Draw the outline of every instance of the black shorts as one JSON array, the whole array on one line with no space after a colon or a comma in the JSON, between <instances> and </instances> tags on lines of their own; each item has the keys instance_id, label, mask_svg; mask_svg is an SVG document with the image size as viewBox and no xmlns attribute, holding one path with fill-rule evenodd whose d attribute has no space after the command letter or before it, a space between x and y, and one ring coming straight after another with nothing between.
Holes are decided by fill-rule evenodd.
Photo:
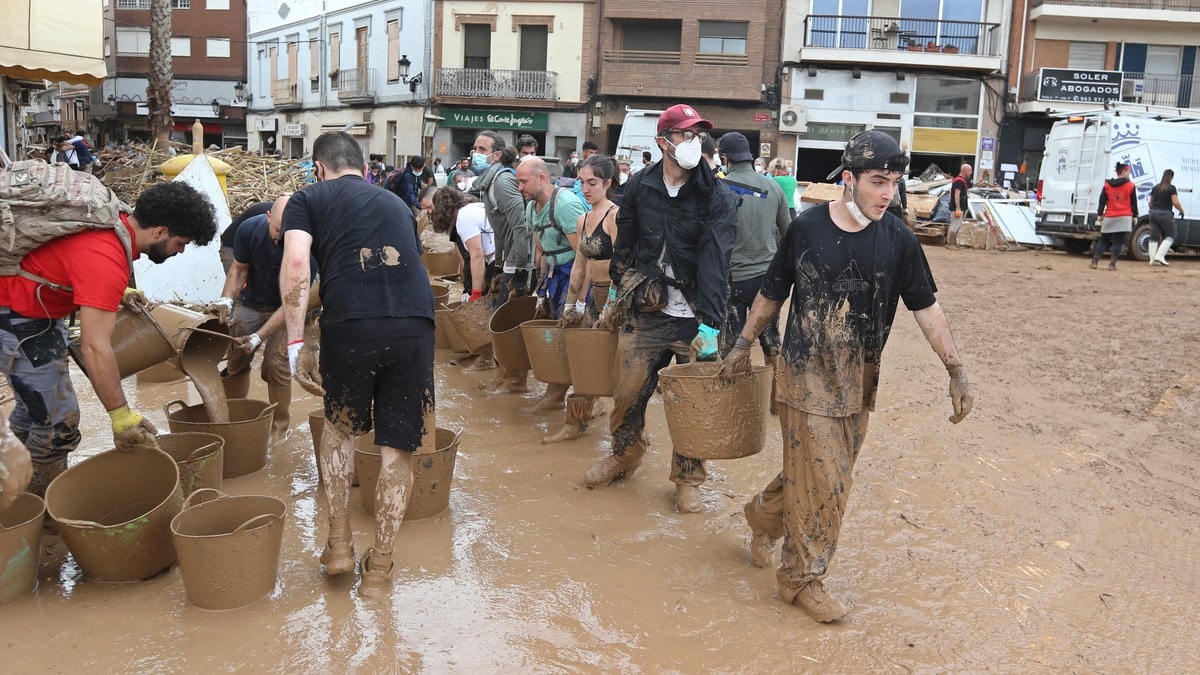
<instances>
[{"instance_id":1,"label":"black shorts","mask_svg":"<svg viewBox=\"0 0 1200 675\"><path fill-rule=\"evenodd\" d=\"M320 370L326 395L324 400L326 419L356 437L376 429L376 444L412 452L420 447L424 431L424 415L434 407L434 324L423 318L370 318L350 320L322 327Z\"/></svg>"}]
</instances>

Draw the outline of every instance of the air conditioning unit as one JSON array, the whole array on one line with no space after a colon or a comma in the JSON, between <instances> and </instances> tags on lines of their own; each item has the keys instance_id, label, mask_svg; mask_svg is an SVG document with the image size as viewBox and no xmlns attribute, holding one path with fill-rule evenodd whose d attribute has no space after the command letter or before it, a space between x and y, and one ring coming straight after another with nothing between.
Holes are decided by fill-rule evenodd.
<instances>
[{"instance_id":1,"label":"air conditioning unit","mask_svg":"<svg viewBox=\"0 0 1200 675\"><path fill-rule=\"evenodd\" d=\"M779 131L787 133L803 133L807 131L807 111L803 106L795 105L782 105L780 111L778 121Z\"/></svg>"}]
</instances>

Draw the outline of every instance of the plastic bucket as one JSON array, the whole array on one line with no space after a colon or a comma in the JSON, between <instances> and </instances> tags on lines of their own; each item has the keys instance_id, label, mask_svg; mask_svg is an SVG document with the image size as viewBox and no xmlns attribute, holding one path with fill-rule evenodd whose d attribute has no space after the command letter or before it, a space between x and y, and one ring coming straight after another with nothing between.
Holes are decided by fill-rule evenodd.
<instances>
[{"instance_id":1,"label":"plastic bucket","mask_svg":"<svg viewBox=\"0 0 1200 675\"><path fill-rule=\"evenodd\" d=\"M321 441L325 424L324 407L309 412L309 423L318 475L318 481L323 483L323 476L319 457ZM353 476L351 486L358 486L357 476Z\"/></svg>"},{"instance_id":2,"label":"plastic bucket","mask_svg":"<svg viewBox=\"0 0 1200 675\"><path fill-rule=\"evenodd\" d=\"M571 376L563 330L557 320L532 320L522 324L521 329L534 376L537 380L549 384L571 384Z\"/></svg>"},{"instance_id":3,"label":"plastic bucket","mask_svg":"<svg viewBox=\"0 0 1200 675\"><path fill-rule=\"evenodd\" d=\"M198 327L211 320L213 316L181 306L170 304L160 304L151 309L150 313L168 339L177 350L182 350L184 345L191 334L191 329Z\"/></svg>"},{"instance_id":4,"label":"plastic bucket","mask_svg":"<svg viewBox=\"0 0 1200 675\"><path fill-rule=\"evenodd\" d=\"M36 588L40 551L40 542L46 508L43 499L33 494L25 493L18 496L8 508L0 509L0 606L6 605L30 593Z\"/></svg>"},{"instance_id":5,"label":"plastic bucket","mask_svg":"<svg viewBox=\"0 0 1200 675\"><path fill-rule=\"evenodd\" d=\"M470 352L449 315L462 304L457 302L445 305L442 309L435 310L435 344L438 339L436 335L440 332L447 348L457 353L467 353Z\"/></svg>"},{"instance_id":6,"label":"plastic bucket","mask_svg":"<svg viewBox=\"0 0 1200 675\"><path fill-rule=\"evenodd\" d=\"M174 433L195 432L214 434L224 439L223 478L227 479L246 475L262 469L266 463L273 414L276 404L252 399L229 399L228 404L230 421L226 423L209 422L209 414L202 403L189 406L178 400L172 401L164 406L170 431Z\"/></svg>"},{"instance_id":7,"label":"plastic bucket","mask_svg":"<svg viewBox=\"0 0 1200 675\"><path fill-rule=\"evenodd\" d=\"M192 432L160 434L157 439L160 448L174 459L179 467L181 487L185 498L201 488L220 489L222 485L224 439L216 434Z\"/></svg>"},{"instance_id":8,"label":"plastic bucket","mask_svg":"<svg viewBox=\"0 0 1200 675\"><path fill-rule=\"evenodd\" d=\"M92 457L68 469L52 481L46 492L46 507L67 546L87 577L103 582L127 582L145 579L169 567L177 557L171 540L170 521L181 511L183 500L177 463L166 453L152 448L136 448L129 451L111 450Z\"/></svg>"},{"instance_id":9,"label":"plastic bucket","mask_svg":"<svg viewBox=\"0 0 1200 675\"><path fill-rule=\"evenodd\" d=\"M481 301L464 303L450 312L449 316L468 351L473 354L480 354L491 345L491 337L488 329L489 317L489 306L487 302Z\"/></svg>"},{"instance_id":10,"label":"plastic bucket","mask_svg":"<svg viewBox=\"0 0 1200 675\"><path fill-rule=\"evenodd\" d=\"M123 304L118 311L111 339L120 377L125 378L162 363L176 360L178 350L147 310L133 309ZM79 339L70 341L69 351L79 367L86 374Z\"/></svg>"},{"instance_id":11,"label":"plastic bucket","mask_svg":"<svg viewBox=\"0 0 1200 675\"><path fill-rule=\"evenodd\" d=\"M524 296L507 301L493 313L489 325L494 356L500 365L511 371L528 371L531 366L524 342L523 334L520 328L521 324L532 319L535 315L537 299L532 296Z\"/></svg>"},{"instance_id":12,"label":"plastic bucket","mask_svg":"<svg viewBox=\"0 0 1200 675\"><path fill-rule=\"evenodd\" d=\"M461 431L442 428L436 428L435 449L433 453L416 453L413 458L413 489L405 512L404 521L413 521L428 518L439 514L448 508L456 458L461 438ZM360 497L363 510L371 517L375 516L375 495L380 469L380 452L374 441L374 434L369 434L356 439L355 466L360 482Z\"/></svg>"},{"instance_id":13,"label":"plastic bucket","mask_svg":"<svg viewBox=\"0 0 1200 675\"><path fill-rule=\"evenodd\" d=\"M615 389L616 377L615 359L619 336L617 332L591 328L573 328L564 330L564 336L572 386L576 395L587 396L612 396Z\"/></svg>"},{"instance_id":14,"label":"plastic bucket","mask_svg":"<svg viewBox=\"0 0 1200 675\"><path fill-rule=\"evenodd\" d=\"M449 299L450 287L446 284L431 281L431 290L433 294L434 306L437 307L442 305Z\"/></svg>"},{"instance_id":15,"label":"plastic bucket","mask_svg":"<svg viewBox=\"0 0 1200 675\"><path fill-rule=\"evenodd\" d=\"M267 496L228 496L216 490L201 489L189 497L182 510L171 522L171 530L188 601L200 608L213 610L232 609L250 604L273 592L276 582L287 506L279 499ZM208 496L216 497L208 501L201 501Z\"/></svg>"},{"instance_id":16,"label":"plastic bucket","mask_svg":"<svg viewBox=\"0 0 1200 675\"><path fill-rule=\"evenodd\" d=\"M665 415L675 452L683 456L701 459L731 459L749 456L762 451L766 436L766 422L769 417L771 380L772 370L766 366L753 366L751 373L737 374L730 383L719 375L722 366L721 362L694 362L667 367L659 372Z\"/></svg>"},{"instance_id":17,"label":"plastic bucket","mask_svg":"<svg viewBox=\"0 0 1200 675\"><path fill-rule=\"evenodd\" d=\"M447 275L459 274L459 265L462 260L461 255L455 250L441 252L426 252L421 257L424 264L430 277L439 277Z\"/></svg>"}]
</instances>

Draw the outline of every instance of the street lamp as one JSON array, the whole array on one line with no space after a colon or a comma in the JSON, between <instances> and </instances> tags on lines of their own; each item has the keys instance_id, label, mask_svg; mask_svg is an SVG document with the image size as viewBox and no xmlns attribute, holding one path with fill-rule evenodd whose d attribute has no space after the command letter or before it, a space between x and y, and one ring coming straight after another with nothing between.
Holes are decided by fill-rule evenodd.
<instances>
[{"instance_id":1,"label":"street lamp","mask_svg":"<svg viewBox=\"0 0 1200 675\"><path fill-rule=\"evenodd\" d=\"M238 81L235 85L234 90L236 99L243 99L245 91L245 85L243 81Z\"/></svg>"},{"instance_id":2,"label":"street lamp","mask_svg":"<svg viewBox=\"0 0 1200 675\"><path fill-rule=\"evenodd\" d=\"M221 111L221 106L218 100L214 98L211 103L213 114L215 116L219 116Z\"/></svg>"},{"instance_id":3,"label":"street lamp","mask_svg":"<svg viewBox=\"0 0 1200 675\"><path fill-rule=\"evenodd\" d=\"M400 59L398 60L399 74L403 82L407 84L409 80L408 77L411 62L406 55L402 55Z\"/></svg>"}]
</instances>

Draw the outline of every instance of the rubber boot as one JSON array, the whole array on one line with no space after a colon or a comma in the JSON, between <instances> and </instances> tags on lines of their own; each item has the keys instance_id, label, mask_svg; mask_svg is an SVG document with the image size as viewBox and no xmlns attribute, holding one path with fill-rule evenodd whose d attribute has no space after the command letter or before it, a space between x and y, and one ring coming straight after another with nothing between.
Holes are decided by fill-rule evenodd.
<instances>
[{"instance_id":1,"label":"rubber boot","mask_svg":"<svg viewBox=\"0 0 1200 675\"><path fill-rule=\"evenodd\" d=\"M548 384L545 392L539 401L532 406L520 409L521 414L534 414L542 412L565 409L565 398L570 385L560 384Z\"/></svg>"},{"instance_id":2,"label":"rubber boot","mask_svg":"<svg viewBox=\"0 0 1200 675\"><path fill-rule=\"evenodd\" d=\"M510 371L506 371L504 377L499 379L498 382L487 390L487 396L498 396L515 393L524 393L528 391L528 370Z\"/></svg>"},{"instance_id":3,"label":"rubber boot","mask_svg":"<svg viewBox=\"0 0 1200 675\"><path fill-rule=\"evenodd\" d=\"M608 454L585 472L584 483L587 487L592 488L608 485L617 480L631 478L642 463L641 458L631 461L622 456Z\"/></svg>"},{"instance_id":4,"label":"rubber boot","mask_svg":"<svg viewBox=\"0 0 1200 675\"><path fill-rule=\"evenodd\" d=\"M567 397L565 417L563 427L556 433L542 439L542 444L552 444L577 438L583 434L593 417L595 398L580 396L573 394Z\"/></svg>"},{"instance_id":5,"label":"rubber boot","mask_svg":"<svg viewBox=\"0 0 1200 675\"><path fill-rule=\"evenodd\" d=\"M1157 252L1159 248L1159 243L1152 241L1148 242L1149 265L1152 266L1159 264L1157 257Z\"/></svg>"},{"instance_id":6,"label":"rubber boot","mask_svg":"<svg viewBox=\"0 0 1200 675\"><path fill-rule=\"evenodd\" d=\"M268 398L269 402L277 404L273 414L273 419L271 435L273 442L277 443L285 439L288 433L290 418L290 405L293 388L289 385L268 385Z\"/></svg>"},{"instance_id":7,"label":"rubber boot","mask_svg":"<svg viewBox=\"0 0 1200 675\"><path fill-rule=\"evenodd\" d=\"M1119 240L1115 240L1111 247L1111 254L1110 263L1108 267L1108 271L1115 271L1118 258L1120 257L1122 250L1122 242Z\"/></svg>"},{"instance_id":8,"label":"rubber boot","mask_svg":"<svg viewBox=\"0 0 1200 675\"><path fill-rule=\"evenodd\" d=\"M44 498L48 486L55 478L66 470L68 465L67 456L63 458L46 461L32 459L32 476L28 487L26 491Z\"/></svg>"},{"instance_id":9,"label":"rubber boot","mask_svg":"<svg viewBox=\"0 0 1200 675\"><path fill-rule=\"evenodd\" d=\"M1169 266L1169 264L1166 260L1166 256L1169 251L1174 239L1170 237L1163 238L1163 240L1158 250L1156 259L1159 265Z\"/></svg>"},{"instance_id":10,"label":"rubber boot","mask_svg":"<svg viewBox=\"0 0 1200 675\"><path fill-rule=\"evenodd\" d=\"M776 381L777 367L779 356L765 356L765 364L770 367L772 372L771 382L770 405L770 414L778 416L778 405L776 400L777 388Z\"/></svg>"},{"instance_id":11,"label":"rubber boot","mask_svg":"<svg viewBox=\"0 0 1200 675\"><path fill-rule=\"evenodd\" d=\"M700 487L696 486L683 485L677 485L675 493L675 501L677 513L698 513L705 510L701 497Z\"/></svg>"},{"instance_id":12,"label":"rubber boot","mask_svg":"<svg viewBox=\"0 0 1200 675\"><path fill-rule=\"evenodd\" d=\"M489 392L503 384L509 373L508 369L497 362L497 367L495 376L488 380L482 381L477 385L479 390L485 391Z\"/></svg>"}]
</instances>

